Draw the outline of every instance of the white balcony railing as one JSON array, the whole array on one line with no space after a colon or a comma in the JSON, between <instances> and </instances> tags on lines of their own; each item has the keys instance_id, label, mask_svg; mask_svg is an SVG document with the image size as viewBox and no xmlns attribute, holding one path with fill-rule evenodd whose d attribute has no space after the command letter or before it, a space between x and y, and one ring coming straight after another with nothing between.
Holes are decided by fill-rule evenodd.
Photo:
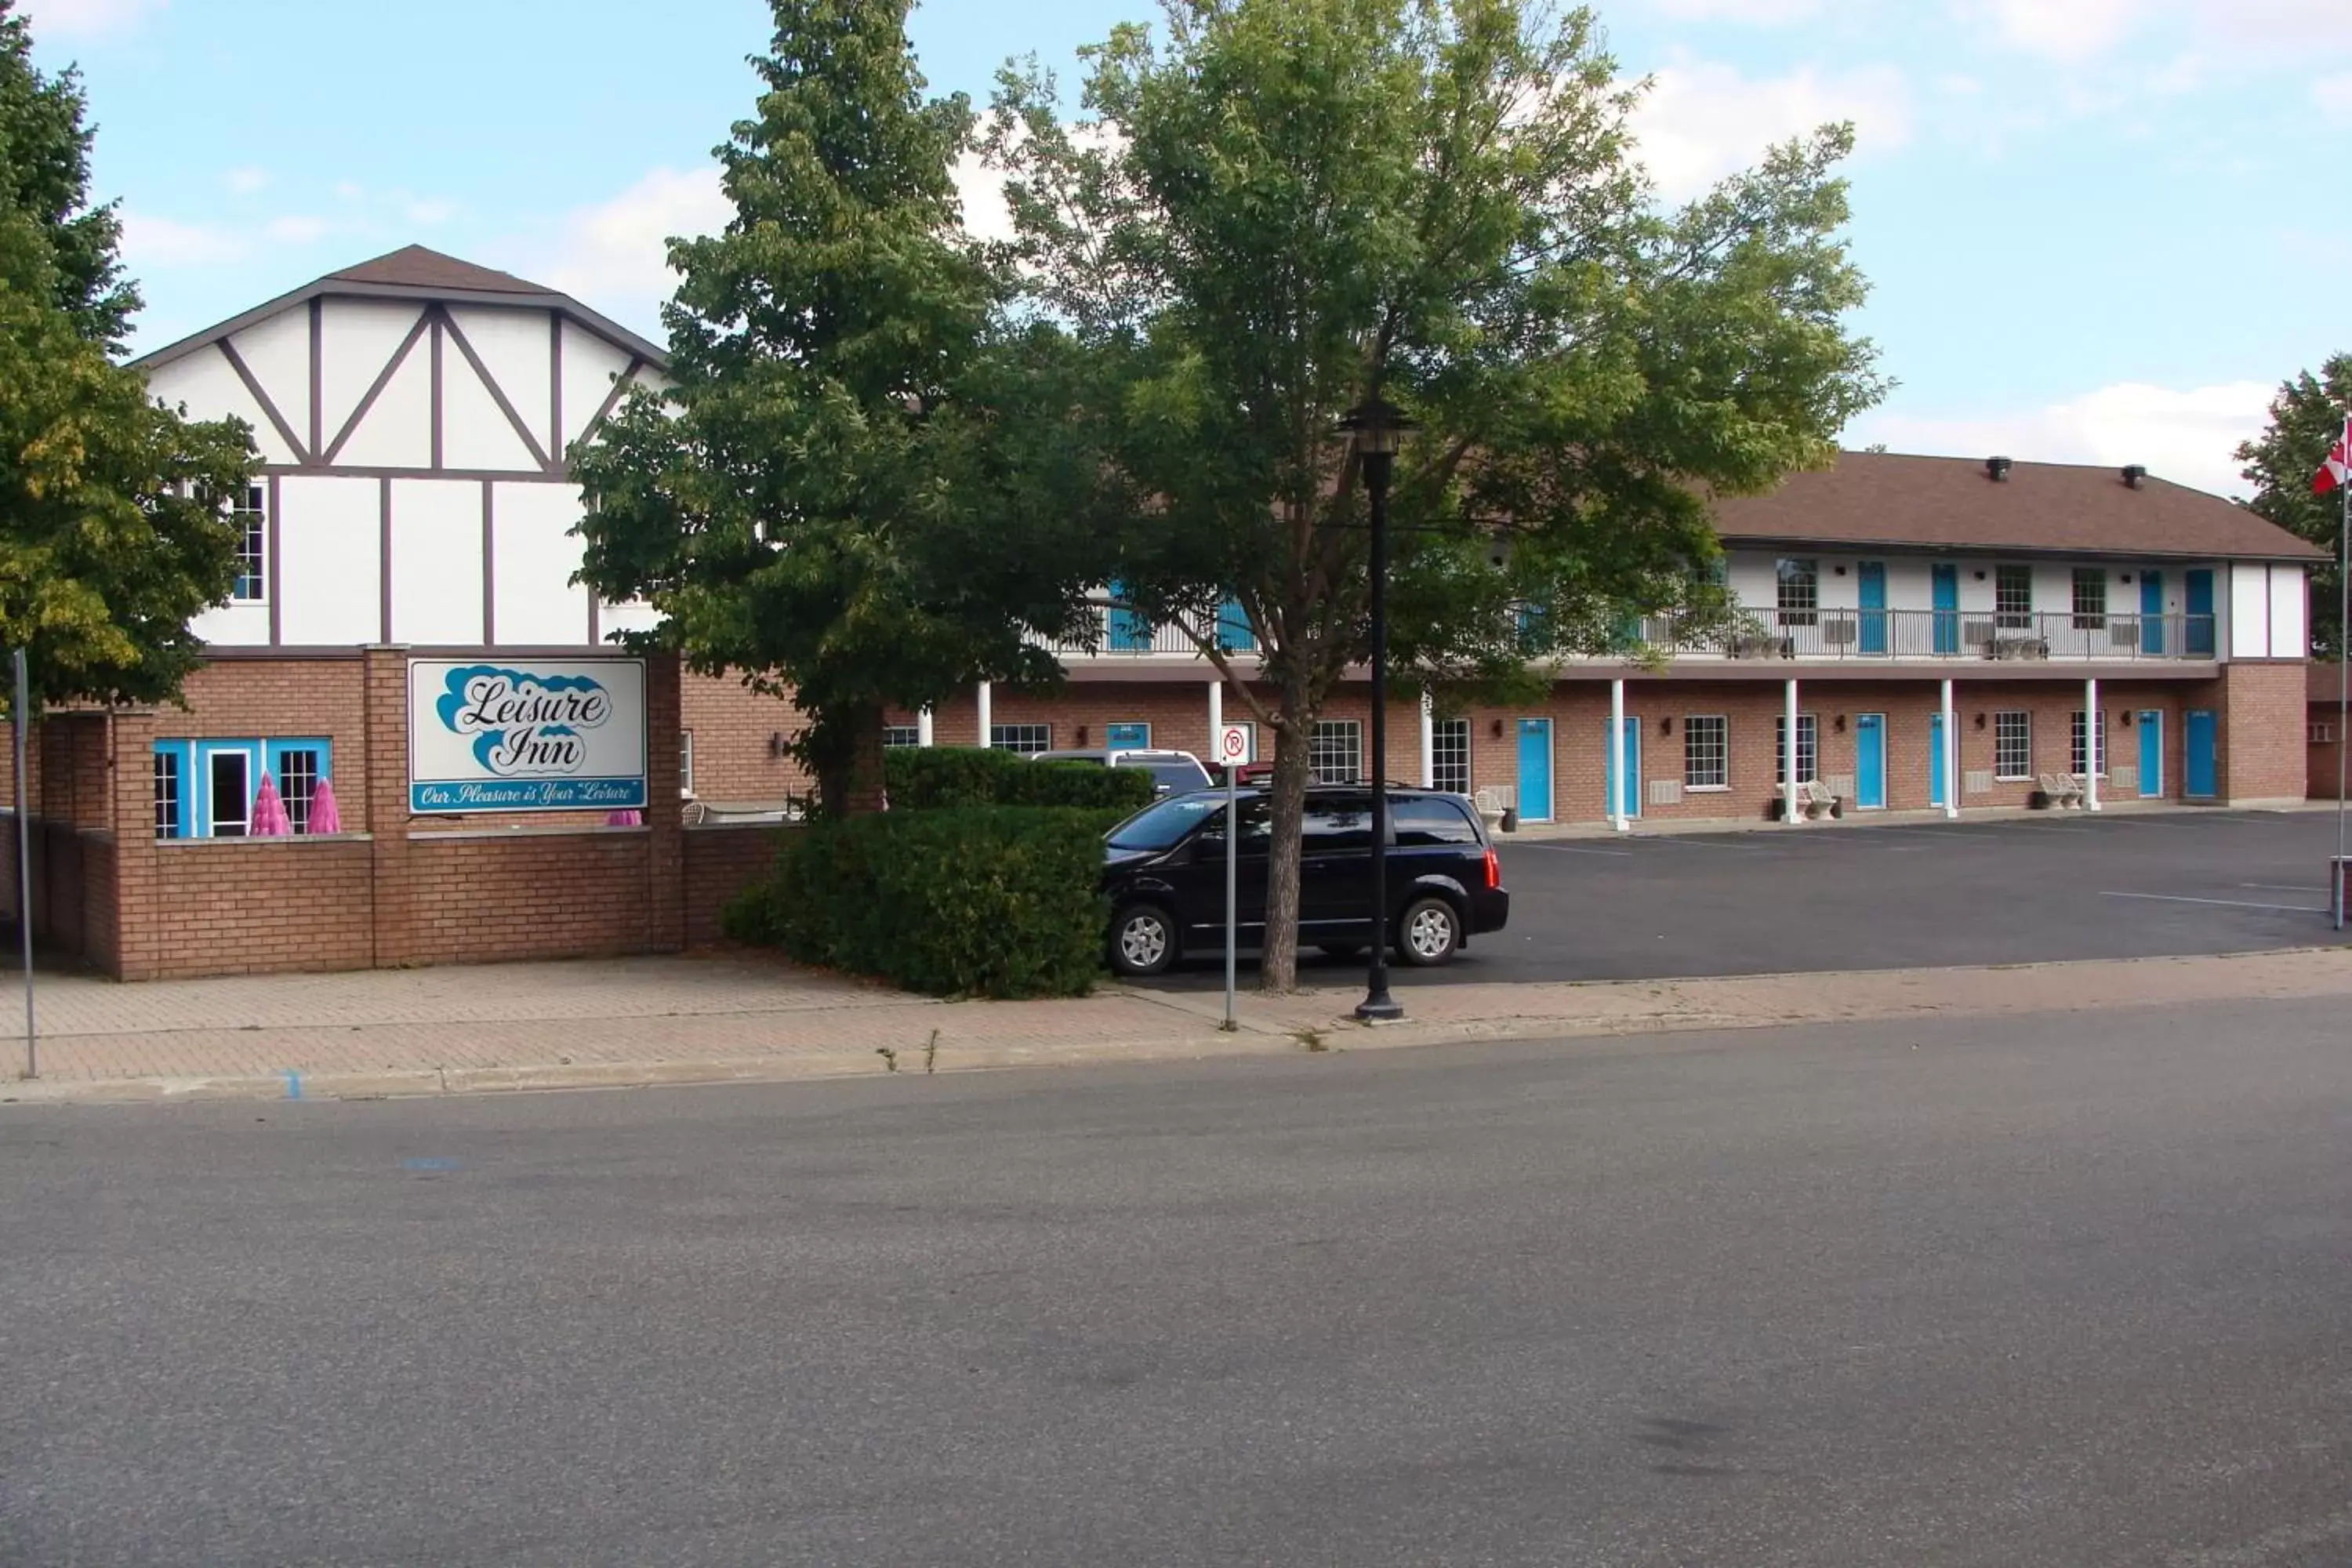
<instances>
[{"instance_id":1,"label":"white balcony railing","mask_svg":"<svg viewBox=\"0 0 2352 1568\"><path fill-rule=\"evenodd\" d=\"M1718 621L1686 629L1671 617L1645 617L1638 634L1645 644L1681 656L1806 660L2208 660L2216 657L2216 622L2212 616L2163 615L2000 614L1961 611L1822 609L1756 613L1727 628Z\"/></svg>"}]
</instances>

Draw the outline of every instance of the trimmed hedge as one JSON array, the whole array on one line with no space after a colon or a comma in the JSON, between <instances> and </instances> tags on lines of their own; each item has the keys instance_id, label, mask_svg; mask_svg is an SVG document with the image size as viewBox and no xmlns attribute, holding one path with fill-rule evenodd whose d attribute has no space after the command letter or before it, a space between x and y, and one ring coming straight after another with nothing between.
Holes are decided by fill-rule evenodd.
<instances>
[{"instance_id":1,"label":"trimmed hedge","mask_svg":"<svg viewBox=\"0 0 2352 1568\"><path fill-rule=\"evenodd\" d=\"M912 809L810 825L782 845L772 874L729 905L723 923L729 937L751 944L778 946L801 963L873 975L928 994L1004 997L1085 994L1100 970L1109 910L1101 894L1102 833L1126 812L1013 806ZM1103 775L1118 771L1074 763ZM1048 764L1021 763L1045 773Z\"/></svg>"},{"instance_id":2,"label":"trimmed hedge","mask_svg":"<svg viewBox=\"0 0 2352 1568\"><path fill-rule=\"evenodd\" d=\"M886 783L892 813L989 806L1069 807L1130 814L1152 804L1157 788L1149 772L1077 761L1041 762L1002 749L973 747L892 748L885 756Z\"/></svg>"}]
</instances>

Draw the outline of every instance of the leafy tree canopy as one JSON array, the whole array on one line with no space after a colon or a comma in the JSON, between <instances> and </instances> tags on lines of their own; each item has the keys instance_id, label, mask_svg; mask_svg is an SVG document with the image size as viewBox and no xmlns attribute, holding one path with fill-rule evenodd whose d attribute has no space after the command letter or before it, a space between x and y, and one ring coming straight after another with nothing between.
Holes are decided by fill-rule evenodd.
<instances>
[{"instance_id":1,"label":"leafy tree canopy","mask_svg":"<svg viewBox=\"0 0 2352 1568\"><path fill-rule=\"evenodd\" d=\"M41 699L153 701L173 696L202 650L187 622L232 592L236 541L225 512L251 473L250 431L237 421L195 425L150 401L142 376L110 361L138 300L121 278L114 213L87 205L87 133L79 86L71 73L49 78L32 68L27 24L0 0L0 646L27 647L36 689Z\"/></svg>"},{"instance_id":2,"label":"leafy tree canopy","mask_svg":"<svg viewBox=\"0 0 2352 1568\"><path fill-rule=\"evenodd\" d=\"M1276 830L1265 984L1287 987L1307 736L1337 685L1369 656L1367 539L1356 460L1336 426L1344 410L1372 395L1401 405L1421 424L1396 463L1391 637L1399 663L1438 684L1493 682L1524 672L1529 656L1632 648L1640 612L1682 605L1719 611L1707 495L1767 491L1789 470L1830 462L1839 429L1882 394L1871 346L1845 328L1865 289L1843 241L1850 127L1826 127L1678 210L1662 206L1639 163L1626 124L1643 88L1623 86L1587 10L1553 15L1534 0L1164 0L1162 26L1122 26L1093 51L1076 118L1034 63L1003 74L988 147L1009 178L1031 310L1071 331L1097 369L1109 469L1129 488L1117 581L1147 617L1205 629L1222 595L1238 595L1256 635L1271 697L1248 696L1276 736Z\"/></svg>"},{"instance_id":3,"label":"leafy tree canopy","mask_svg":"<svg viewBox=\"0 0 2352 1568\"><path fill-rule=\"evenodd\" d=\"M974 123L966 100L927 98L904 33L908 0L775 0L773 51L754 62L766 90L717 154L736 215L722 234L672 242L670 259L684 279L665 313L673 354L667 392L635 397L572 462L592 500L584 578L606 596L648 596L667 618L654 638L678 647L697 669L745 671L756 686L790 695L811 720L796 744L829 810L850 812L878 804L884 710L938 700L982 679L1051 681L1058 668L1040 641L1074 631L1080 605L1073 575L1095 531L1087 509L1095 440L1072 407L1077 369L1060 333L1004 326L1003 268L962 233L950 169Z\"/></svg>"}]
</instances>

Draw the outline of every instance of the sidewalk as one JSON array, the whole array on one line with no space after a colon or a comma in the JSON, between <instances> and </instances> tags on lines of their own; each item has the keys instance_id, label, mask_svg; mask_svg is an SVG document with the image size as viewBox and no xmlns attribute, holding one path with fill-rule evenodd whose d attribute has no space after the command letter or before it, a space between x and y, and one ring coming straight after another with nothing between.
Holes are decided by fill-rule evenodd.
<instances>
[{"instance_id":1,"label":"sidewalk","mask_svg":"<svg viewBox=\"0 0 2352 1568\"><path fill-rule=\"evenodd\" d=\"M1514 1038L1550 1038L1934 1016L2036 1013L2270 997L2352 996L2352 948L2226 957L1598 984L1400 985L1409 1021L1370 1031L1349 1017L1358 990L1330 988L1273 1000L1244 993L1238 1032L1221 1033L1222 994L1111 988L1080 1001L949 1004L914 997L744 954L127 984L74 976L40 979L39 1079L23 1081L23 1037L0 1037L0 1103L197 1099L356 1098L514 1089L774 1080L1013 1067L1159 1060ZM20 993L0 994L0 1017L14 1017Z\"/></svg>"}]
</instances>

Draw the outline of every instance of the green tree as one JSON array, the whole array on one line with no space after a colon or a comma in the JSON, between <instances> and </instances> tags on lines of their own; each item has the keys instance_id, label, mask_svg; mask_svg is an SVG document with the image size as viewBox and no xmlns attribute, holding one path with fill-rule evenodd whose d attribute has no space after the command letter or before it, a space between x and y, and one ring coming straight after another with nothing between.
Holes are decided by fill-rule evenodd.
<instances>
[{"instance_id":1,"label":"green tree","mask_svg":"<svg viewBox=\"0 0 2352 1568\"><path fill-rule=\"evenodd\" d=\"M2236 453L2244 478L2255 487L2248 507L2272 522L2328 551L2331 564L2313 571L2310 623L2314 653L2330 658L2343 658L2344 639L2340 613L2339 531L2345 498L2340 494L2315 495L2312 482L2335 443L2343 434L2347 411L2352 411L2352 354L2338 353L2325 360L2317 375L2306 370L2282 384L2270 407L2270 420L2262 436L2241 445Z\"/></svg>"},{"instance_id":2,"label":"green tree","mask_svg":"<svg viewBox=\"0 0 2352 1568\"><path fill-rule=\"evenodd\" d=\"M196 613L228 597L236 574L236 539L226 510L252 471L250 431L236 421L194 424L149 400L142 376L110 361L138 298L121 278L113 210L88 205L83 99L72 72L51 78L33 68L27 25L0 0L0 646L27 647L35 689L41 699L153 701L174 696L203 649L186 625Z\"/></svg>"},{"instance_id":3,"label":"green tree","mask_svg":"<svg viewBox=\"0 0 2352 1568\"><path fill-rule=\"evenodd\" d=\"M1706 496L1769 490L1788 470L1831 461L1837 431L1881 394L1873 350L1843 325L1865 290L1843 243L1850 127L1827 127L1679 210L1658 203L1630 143L1626 121L1642 89L1623 89L1585 10L1554 17L1534 0L1164 0L1161 36L1129 24L1092 52L1078 117L1067 121L1053 79L1031 64L1002 75L988 150L1005 170L1034 310L1069 327L1110 383L1108 466L1131 487L1117 579L1140 615L1187 627L1230 675L1209 626L1220 595L1238 596L1262 650L1268 695L1244 694L1276 738L1275 828L1265 986L1290 987L1307 742L1331 695L1370 650L1364 491L1337 419L1368 396L1402 405L1421 423L1396 462L1391 646L1411 679L1444 688L1525 679L1530 658L1638 647L1642 613L1679 606L1722 614Z\"/></svg>"},{"instance_id":4,"label":"green tree","mask_svg":"<svg viewBox=\"0 0 2352 1568\"><path fill-rule=\"evenodd\" d=\"M665 313L672 353L668 391L634 397L596 444L571 454L591 501L583 578L607 597L646 595L667 618L649 639L679 648L692 668L741 672L758 689L789 696L810 719L795 744L829 812L852 813L879 805L885 709L936 700L979 680L1051 681L1059 668L1038 641L1073 632L1082 606L1073 579L1088 531L1082 495L1055 488L1087 474L1086 421L1067 416L1077 368L1051 328L1002 326L1003 267L963 234L950 171L975 118L963 98L927 99L904 32L908 0L775 0L772 54L753 61L766 89L717 154L736 215L721 235L671 242L670 258L683 280Z\"/></svg>"}]
</instances>

